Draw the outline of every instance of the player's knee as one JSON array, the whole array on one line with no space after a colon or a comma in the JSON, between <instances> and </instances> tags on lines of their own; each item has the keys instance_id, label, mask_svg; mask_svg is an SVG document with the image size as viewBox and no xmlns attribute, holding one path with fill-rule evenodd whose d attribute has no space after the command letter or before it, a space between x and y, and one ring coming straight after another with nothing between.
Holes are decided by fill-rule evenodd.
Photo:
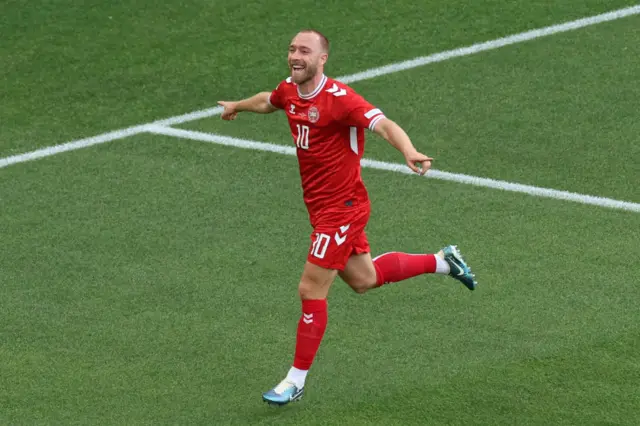
<instances>
[{"instance_id":1,"label":"player's knee","mask_svg":"<svg viewBox=\"0 0 640 426\"><path fill-rule=\"evenodd\" d=\"M299 283L298 290L299 295L302 300L311 299L321 299L326 297L327 289L322 285L313 281L309 280L303 280Z\"/></svg>"},{"instance_id":2,"label":"player's knee","mask_svg":"<svg viewBox=\"0 0 640 426\"><path fill-rule=\"evenodd\" d=\"M370 291L371 287L362 285L351 285L352 290L358 294L365 294L369 289Z\"/></svg>"},{"instance_id":3,"label":"player's knee","mask_svg":"<svg viewBox=\"0 0 640 426\"><path fill-rule=\"evenodd\" d=\"M371 279L371 277L363 276L355 277L348 280L347 283L353 291L359 294L363 294L375 287L376 283L375 278Z\"/></svg>"},{"instance_id":4,"label":"player's knee","mask_svg":"<svg viewBox=\"0 0 640 426\"><path fill-rule=\"evenodd\" d=\"M308 299L312 292L312 287L309 283L305 281L301 281L299 284L298 288L298 292L301 299Z\"/></svg>"}]
</instances>

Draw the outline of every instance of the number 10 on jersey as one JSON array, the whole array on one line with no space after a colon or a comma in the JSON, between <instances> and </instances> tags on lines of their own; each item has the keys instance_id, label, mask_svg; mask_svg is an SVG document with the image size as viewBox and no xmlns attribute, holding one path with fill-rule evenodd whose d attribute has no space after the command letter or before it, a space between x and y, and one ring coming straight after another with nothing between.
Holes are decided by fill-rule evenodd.
<instances>
[{"instance_id":1,"label":"number 10 on jersey","mask_svg":"<svg viewBox=\"0 0 640 426\"><path fill-rule=\"evenodd\" d=\"M305 125L296 124L297 128L297 132L296 145L299 148L307 150L309 149L309 127Z\"/></svg>"}]
</instances>

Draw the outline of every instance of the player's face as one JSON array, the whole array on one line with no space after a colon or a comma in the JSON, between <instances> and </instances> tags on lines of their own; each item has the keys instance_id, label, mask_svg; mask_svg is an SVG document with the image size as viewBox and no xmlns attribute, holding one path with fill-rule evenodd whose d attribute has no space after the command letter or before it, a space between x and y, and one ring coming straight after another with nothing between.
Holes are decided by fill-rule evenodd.
<instances>
[{"instance_id":1,"label":"player's face","mask_svg":"<svg viewBox=\"0 0 640 426\"><path fill-rule=\"evenodd\" d=\"M316 75L322 72L323 66L326 61L328 55L323 52L319 37L313 33L299 33L293 40L289 47L288 61L293 82L299 85L306 83Z\"/></svg>"}]
</instances>

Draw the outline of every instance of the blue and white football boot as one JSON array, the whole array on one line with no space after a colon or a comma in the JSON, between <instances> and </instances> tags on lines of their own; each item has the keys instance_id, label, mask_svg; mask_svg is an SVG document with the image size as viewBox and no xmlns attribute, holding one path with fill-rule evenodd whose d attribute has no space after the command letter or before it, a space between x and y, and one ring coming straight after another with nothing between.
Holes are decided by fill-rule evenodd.
<instances>
[{"instance_id":1,"label":"blue and white football boot","mask_svg":"<svg viewBox=\"0 0 640 426\"><path fill-rule=\"evenodd\" d=\"M450 269L449 275L463 283L469 290L473 290L477 287L477 282L475 279L475 275L471 273L471 268L467 265L456 245L450 245L441 249L444 254L444 260L450 265Z\"/></svg>"},{"instance_id":2,"label":"blue and white football boot","mask_svg":"<svg viewBox=\"0 0 640 426\"><path fill-rule=\"evenodd\" d=\"M303 396L304 388L299 388L293 383L285 379L272 389L267 392L263 393L262 397L264 401L271 405L276 405L280 406L288 404L289 402L298 401Z\"/></svg>"}]
</instances>

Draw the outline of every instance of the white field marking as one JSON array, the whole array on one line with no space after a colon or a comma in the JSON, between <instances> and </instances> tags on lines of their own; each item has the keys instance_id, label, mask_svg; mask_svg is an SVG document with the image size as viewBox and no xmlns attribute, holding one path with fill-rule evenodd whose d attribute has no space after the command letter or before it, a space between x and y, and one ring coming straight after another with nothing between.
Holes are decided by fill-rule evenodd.
<instances>
[{"instance_id":1,"label":"white field marking","mask_svg":"<svg viewBox=\"0 0 640 426\"><path fill-rule=\"evenodd\" d=\"M338 78L342 82L347 84L426 65L447 60L453 58L469 55L531 40L555 34L574 30L596 24L615 20L640 13L640 4L630 7L590 17L537 29L489 41L426 56L367 70L362 72Z\"/></svg>"},{"instance_id":2,"label":"white field marking","mask_svg":"<svg viewBox=\"0 0 640 426\"><path fill-rule=\"evenodd\" d=\"M178 116L172 117L165 119L156 121L150 124L155 124L165 126L171 126L210 117L218 115L222 113L224 108L219 106L211 108L197 111Z\"/></svg>"},{"instance_id":3,"label":"white field marking","mask_svg":"<svg viewBox=\"0 0 640 426\"><path fill-rule=\"evenodd\" d=\"M336 80L349 84L426 65L444 61L450 59L474 54L555 34L574 30L601 23L619 19L633 15L640 14L640 4L613 11L564 23L558 24L513 35L464 47L433 54L366 70L358 73L337 77ZM158 121L152 124L168 125L170 126L213 116L218 115L222 112L223 108L217 107L209 109L198 111L180 116Z\"/></svg>"},{"instance_id":4,"label":"white field marking","mask_svg":"<svg viewBox=\"0 0 640 426\"><path fill-rule=\"evenodd\" d=\"M371 69L358 73L337 78L337 80L347 83L352 83L425 65L461 56L469 55L558 33L569 31L604 22L615 20L640 13L640 5L633 6L598 15L509 36L435 54ZM96 136L47 147L38 150L0 159L0 168L13 164L24 162L53 155L59 153L120 139L129 136L141 133L143 125L113 131ZM174 125L218 115L222 112L222 107L214 107L149 123L169 126Z\"/></svg>"},{"instance_id":5,"label":"white field marking","mask_svg":"<svg viewBox=\"0 0 640 426\"><path fill-rule=\"evenodd\" d=\"M141 125L122 129L87 138L47 147L26 153L0 158L0 168L19 163L30 161L64 152L70 151L99 144L121 139L144 132L145 126Z\"/></svg>"},{"instance_id":6,"label":"white field marking","mask_svg":"<svg viewBox=\"0 0 640 426\"><path fill-rule=\"evenodd\" d=\"M289 146L242 139L226 136L189 130L181 129L151 124L146 126L146 131L150 133L200 141L213 143L227 146L264 151L287 155L296 156L296 148Z\"/></svg>"},{"instance_id":7,"label":"white field marking","mask_svg":"<svg viewBox=\"0 0 640 426\"><path fill-rule=\"evenodd\" d=\"M563 200L627 211L640 212L640 204L607 198L545 188L497 180L441 171L432 169L425 176L430 178L478 186L528 194L533 196ZM242 139L221 135L154 125L147 125L146 130L151 133L212 143L233 147L272 152L287 155L295 156L297 150L293 147ZM416 175L404 164L397 164L365 159L361 159L362 167L389 171L412 175Z\"/></svg>"}]
</instances>

